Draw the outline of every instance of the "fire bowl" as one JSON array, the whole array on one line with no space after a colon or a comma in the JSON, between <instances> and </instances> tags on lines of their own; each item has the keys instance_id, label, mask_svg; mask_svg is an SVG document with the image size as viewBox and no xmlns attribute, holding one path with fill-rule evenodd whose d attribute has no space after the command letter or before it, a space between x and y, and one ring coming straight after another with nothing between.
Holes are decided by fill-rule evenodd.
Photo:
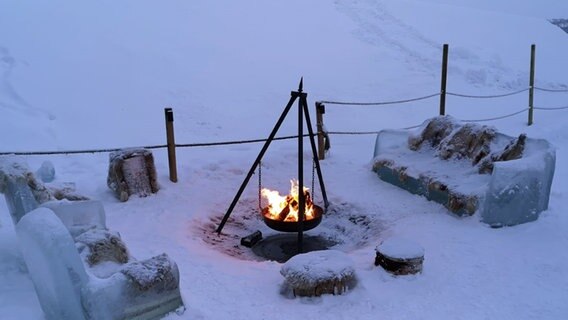
<instances>
[{"instance_id":1,"label":"fire bowl","mask_svg":"<svg viewBox=\"0 0 568 320\"><path fill-rule=\"evenodd\" d=\"M282 221L270 219L266 216L268 209L266 206L262 211L262 215L265 223L268 227L274 230L282 232L299 232L299 222L295 221ZM314 228L319 225L322 219L323 213L323 209L317 205L313 205L315 214L315 218L308 220L304 220L303 225L303 232Z\"/></svg>"}]
</instances>

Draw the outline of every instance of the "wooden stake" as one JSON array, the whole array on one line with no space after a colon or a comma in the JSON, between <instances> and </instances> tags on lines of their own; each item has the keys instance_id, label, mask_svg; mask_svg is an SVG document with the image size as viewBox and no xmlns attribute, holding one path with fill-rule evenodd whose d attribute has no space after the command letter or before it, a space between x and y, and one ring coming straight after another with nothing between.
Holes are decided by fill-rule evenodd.
<instances>
[{"instance_id":1,"label":"wooden stake","mask_svg":"<svg viewBox=\"0 0 568 320\"><path fill-rule=\"evenodd\" d=\"M325 113L325 105L319 102L316 102L316 122L318 141L318 159L320 160L324 160L325 158L325 147L323 118L323 114Z\"/></svg>"},{"instance_id":2,"label":"wooden stake","mask_svg":"<svg viewBox=\"0 0 568 320\"><path fill-rule=\"evenodd\" d=\"M443 47L443 55L442 68L441 81L440 102L440 107L439 114L441 115L445 115L446 92L447 77L448 55L448 51L449 47L448 44L444 44Z\"/></svg>"},{"instance_id":3,"label":"wooden stake","mask_svg":"<svg viewBox=\"0 0 568 320\"><path fill-rule=\"evenodd\" d=\"M536 49L535 44L531 44L531 54L530 69L529 90L529 101L528 120L528 124L529 126L533 124L533 114L534 108L533 104L534 98L535 66L535 53Z\"/></svg>"},{"instance_id":4,"label":"wooden stake","mask_svg":"<svg viewBox=\"0 0 568 320\"><path fill-rule=\"evenodd\" d=\"M176 160L175 143L173 121L174 121L173 116L173 112L171 108L165 108L164 110L165 114L166 132L167 141L168 157L169 171L170 181L177 182L177 173Z\"/></svg>"}]
</instances>

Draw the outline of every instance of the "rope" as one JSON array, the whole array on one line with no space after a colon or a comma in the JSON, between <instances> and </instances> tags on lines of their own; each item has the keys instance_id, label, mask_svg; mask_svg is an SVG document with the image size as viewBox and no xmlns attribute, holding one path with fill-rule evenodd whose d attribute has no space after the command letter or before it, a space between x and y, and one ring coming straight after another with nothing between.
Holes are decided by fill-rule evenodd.
<instances>
[{"instance_id":1,"label":"rope","mask_svg":"<svg viewBox=\"0 0 568 320\"><path fill-rule=\"evenodd\" d=\"M467 122L481 122L497 120L506 118L514 116L529 110L529 108L525 108L523 109L513 113L497 117L491 118L482 119L470 120L462 120L460 121Z\"/></svg>"},{"instance_id":2,"label":"rope","mask_svg":"<svg viewBox=\"0 0 568 320\"><path fill-rule=\"evenodd\" d=\"M252 139L250 140L238 140L230 141L216 142L204 143L182 144L176 144L176 147L182 148L185 147L194 147L215 146L226 145L245 144L252 143L265 142L269 139ZM290 136L276 137L272 140L280 140L297 139L299 135L294 135ZM311 135L308 134L304 134L303 137L307 137ZM315 133L314 136L318 136Z\"/></svg>"},{"instance_id":3,"label":"rope","mask_svg":"<svg viewBox=\"0 0 568 320\"><path fill-rule=\"evenodd\" d=\"M531 88L526 88L520 90L503 94L493 95L472 95L448 92L445 94L458 97L469 98L477 98L481 99L490 98L498 98L510 96L518 94L529 90Z\"/></svg>"},{"instance_id":4,"label":"rope","mask_svg":"<svg viewBox=\"0 0 568 320\"><path fill-rule=\"evenodd\" d=\"M559 93L562 92L568 92L568 89L553 89L537 87L534 87L535 91L536 90L547 92Z\"/></svg>"},{"instance_id":5,"label":"rope","mask_svg":"<svg viewBox=\"0 0 568 320\"><path fill-rule=\"evenodd\" d=\"M417 101L428 99L440 95L440 93L435 93L430 95L409 99L392 101L382 102L355 102L333 101L329 101L325 100L323 101L319 101L319 102L324 104L339 105L350 105L367 106L371 106L376 105L374 106L384 105L399 104Z\"/></svg>"},{"instance_id":6,"label":"rope","mask_svg":"<svg viewBox=\"0 0 568 320\"><path fill-rule=\"evenodd\" d=\"M377 134L380 132L378 131L365 131L361 132L347 131L331 131L333 132L328 132L328 134L337 135L364 135Z\"/></svg>"},{"instance_id":7,"label":"rope","mask_svg":"<svg viewBox=\"0 0 568 320\"><path fill-rule=\"evenodd\" d=\"M541 110L549 111L553 110L557 110L568 109L568 106L563 106L565 107L548 108L540 107L534 107L534 109Z\"/></svg>"},{"instance_id":8,"label":"rope","mask_svg":"<svg viewBox=\"0 0 568 320\"><path fill-rule=\"evenodd\" d=\"M0 156L5 155L22 155L26 156L31 155L49 155L70 154L103 153L113 152L125 149L131 149L132 147L127 148L118 148L96 149L81 150L61 151L50 151L28 152L0 152ZM175 144L176 148L193 147L216 146L229 145L265 142L269 139L252 139L250 140L239 140L218 142L183 144ZM154 149L166 148L168 145L153 145L151 146L141 146L135 148ZM297 135L290 136L276 137L272 140L281 140L298 139ZM311 136L309 134L302 135L305 137ZM316 132L313 136L317 136Z\"/></svg>"},{"instance_id":9,"label":"rope","mask_svg":"<svg viewBox=\"0 0 568 320\"><path fill-rule=\"evenodd\" d=\"M366 135L377 134L381 131L356 131L358 132L352 131L330 131L332 132L327 132L328 134L335 135ZM417 128L421 126L423 124L419 124L421 125L417 125L408 127L401 128L401 129L406 130Z\"/></svg>"},{"instance_id":10,"label":"rope","mask_svg":"<svg viewBox=\"0 0 568 320\"><path fill-rule=\"evenodd\" d=\"M132 149L133 147L127 148L121 148L99 149L76 150L66 151L48 151L26 152L0 152L0 156L3 155L47 155L68 154L83 154L92 153L90 154L99 153L104 153L113 152L125 149ZM157 149L164 148L168 145L155 145L151 146L134 147L134 148Z\"/></svg>"}]
</instances>

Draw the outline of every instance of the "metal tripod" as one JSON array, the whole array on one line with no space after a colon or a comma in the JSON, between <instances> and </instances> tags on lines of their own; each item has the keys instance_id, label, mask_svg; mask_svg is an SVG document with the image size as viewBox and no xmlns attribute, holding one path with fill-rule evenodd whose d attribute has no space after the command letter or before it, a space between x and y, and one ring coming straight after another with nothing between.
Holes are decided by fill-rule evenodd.
<instances>
[{"instance_id":1,"label":"metal tripod","mask_svg":"<svg viewBox=\"0 0 568 320\"><path fill-rule=\"evenodd\" d=\"M303 190L304 183L303 166L303 139L304 135L303 130L303 122L305 118L314 162L321 190L325 208L325 211L329 204L327 198L325 187L320 167L313 130L310 119L307 101L307 93L303 93L303 78L302 78L297 91L292 91L290 99L284 110L266 141L229 207L216 231L219 235L240 198L249 181L262 159L270 144L274 139L280 127L290 110L296 100L298 100L298 189L299 199L298 203L299 207L298 222L298 253L303 253L303 240L305 205L305 196Z\"/></svg>"}]
</instances>

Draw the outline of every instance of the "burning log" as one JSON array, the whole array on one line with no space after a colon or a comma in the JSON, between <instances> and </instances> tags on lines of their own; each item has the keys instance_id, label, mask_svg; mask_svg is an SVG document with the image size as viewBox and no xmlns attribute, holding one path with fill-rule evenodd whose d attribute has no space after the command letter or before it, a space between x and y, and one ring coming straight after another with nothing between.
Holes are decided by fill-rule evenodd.
<instances>
[{"instance_id":1,"label":"burning log","mask_svg":"<svg viewBox=\"0 0 568 320\"><path fill-rule=\"evenodd\" d=\"M285 206L280 212L278 215L276 220L281 221L285 221L287 217L290 213L290 206Z\"/></svg>"}]
</instances>

